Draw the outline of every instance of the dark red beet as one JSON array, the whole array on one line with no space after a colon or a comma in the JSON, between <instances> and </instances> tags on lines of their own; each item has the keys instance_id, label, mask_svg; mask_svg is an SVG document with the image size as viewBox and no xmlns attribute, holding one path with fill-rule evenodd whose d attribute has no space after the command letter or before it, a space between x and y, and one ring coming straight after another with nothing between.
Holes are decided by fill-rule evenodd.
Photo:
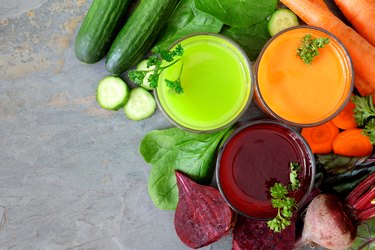
<instances>
[{"instance_id":1,"label":"dark red beet","mask_svg":"<svg viewBox=\"0 0 375 250\"><path fill-rule=\"evenodd\" d=\"M276 233L268 228L266 221L255 220L242 216L238 216L236 224L233 231L233 241L232 250L258 250L262 249L273 250L288 250L293 249L294 244L295 240L295 226L294 219L289 227L279 233Z\"/></svg>"},{"instance_id":2,"label":"dark red beet","mask_svg":"<svg viewBox=\"0 0 375 250\"><path fill-rule=\"evenodd\" d=\"M179 191L179 201L176 209L174 221L176 232L181 241L191 248L199 248L210 244L218 240L228 233L234 223L235 215L226 203L219 192L219 191L212 187L199 185L180 172L176 172L177 183Z\"/></svg>"}]
</instances>

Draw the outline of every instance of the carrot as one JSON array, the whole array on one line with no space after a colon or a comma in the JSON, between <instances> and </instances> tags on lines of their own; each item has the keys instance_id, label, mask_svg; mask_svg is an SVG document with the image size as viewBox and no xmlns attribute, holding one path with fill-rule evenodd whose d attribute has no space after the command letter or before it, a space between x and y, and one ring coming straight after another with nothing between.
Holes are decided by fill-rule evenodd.
<instances>
[{"instance_id":1,"label":"carrot","mask_svg":"<svg viewBox=\"0 0 375 250\"><path fill-rule=\"evenodd\" d=\"M314 154L326 154L331 152L333 148L332 147L332 143L333 141L339 133L339 128L336 126L330 121L321 125L310 127L302 128L301 133L302 136L304 137L311 149Z\"/></svg>"},{"instance_id":2,"label":"carrot","mask_svg":"<svg viewBox=\"0 0 375 250\"><path fill-rule=\"evenodd\" d=\"M344 15L353 26L356 31L361 35L370 43L375 46L375 0L334 0L334 1Z\"/></svg>"},{"instance_id":3,"label":"carrot","mask_svg":"<svg viewBox=\"0 0 375 250\"><path fill-rule=\"evenodd\" d=\"M355 128L358 126L355 120L354 111L354 110L356 106L352 101L353 100L349 100L349 101L343 109L337 116L332 119L333 124L337 126L338 128L342 129L346 129Z\"/></svg>"},{"instance_id":4,"label":"carrot","mask_svg":"<svg viewBox=\"0 0 375 250\"><path fill-rule=\"evenodd\" d=\"M334 153L341 155L355 157L361 157L370 155L372 153L373 147L370 140L367 136L362 133L362 129L358 128L352 128L339 133L335 139L332 144Z\"/></svg>"},{"instance_id":5,"label":"carrot","mask_svg":"<svg viewBox=\"0 0 375 250\"><path fill-rule=\"evenodd\" d=\"M284 4L302 19L307 24L320 27L329 31L337 37L342 42L349 52L353 62L353 65L356 76L358 76L364 81L356 81L355 86L357 89L357 85L366 83L369 92L374 95L375 93L375 67L373 66L375 62L375 47L371 45L368 41L351 28L345 24L338 18L326 7L324 7L324 0L280 0Z\"/></svg>"},{"instance_id":6,"label":"carrot","mask_svg":"<svg viewBox=\"0 0 375 250\"><path fill-rule=\"evenodd\" d=\"M359 75L356 75L355 78L355 84L356 88L361 96L365 96L372 95L373 101L375 104L375 94L372 90L370 85L365 82Z\"/></svg>"}]
</instances>

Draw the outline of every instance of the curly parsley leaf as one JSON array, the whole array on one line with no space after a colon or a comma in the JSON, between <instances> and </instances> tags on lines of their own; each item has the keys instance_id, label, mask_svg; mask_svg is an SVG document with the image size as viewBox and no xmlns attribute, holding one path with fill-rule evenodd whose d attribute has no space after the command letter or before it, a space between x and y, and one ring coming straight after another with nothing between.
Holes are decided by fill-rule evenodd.
<instances>
[{"instance_id":1,"label":"curly parsley leaf","mask_svg":"<svg viewBox=\"0 0 375 250\"><path fill-rule=\"evenodd\" d=\"M135 84L140 85L141 85L145 77L146 73L142 71L130 71L128 74L128 76Z\"/></svg>"},{"instance_id":2,"label":"curly parsley leaf","mask_svg":"<svg viewBox=\"0 0 375 250\"><path fill-rule=\"evenodd\" d=\"M275 183L273 187L270 188L270 190L272 198L277 199L283 199L288 193L288 192L287 188L280 183Z\"/></svg>"},{"instance_id":3,"label":"curly parsley leaf","mask_svg":"<svg viewBox=\"0 0 375 250\"><path fill-rule=\"evenodd\" d=\"M155 47L152 51L154 54L149 57L147 61L147 69L143 70L135 70L129 71L128 76L131 81L138 85L142 84L147 73L152 72L148 78L149 85L151 88L155 88L158 86L160 74L162 73L162 71L178 62L182 58L175 58L178 57L182 57L184 51L182 46L179 44L172 50L164 50L159 47ZM179 94L183 92L183 88L182 88L180 79L181 71L180 72L178 79L174 81L167 79L165 80L166 84L172 92ZM163 67L163 62L170 63Z\"/></svg>"},{"instance_id":4,"label":"curly parsley leaf","mask_svg":"<svg viewBox=\"0 0 375 250\"><path fill-rule=\"evenodd\" d=\"M355 118L356 121L359 126L363 126L368 120L369 119L375 117L375 108L373 102L372 96L362 97L354 95L353 97L352 95L352 100L356 106L354 110L354 114Z\"/></svg>"},{"instance_id":5,"label":"curly parsley leaf","mask_svg":"<svg viewBox=\"0 0 375 250\"><path fill-rule=\"evenodd\" d=\"M292 191L293 191L297 190L300 186L300 182L298 178L298 174L301 168L301 165L299 163L295 162L290 162L290 170L291 168L290 175L290 185L289 183L288 188Z\"/></svg>"},{"instance_id":6,"label":"curly parsley leaf","mask_svg":"<svg viewBox=\"0 0 375 250\"><path fill-rule=\"evenodd\" d=\"M366 125L363 130L363 133L369 137L372 144L375 145L375 119L371 119Z\"/></svg>"},{"instance_id":7,"label":"curly parsley leaf","mask_svg":"<svg viewBox=\"0 0 375 250\"><path fill-rule=\"evenodd\" d=\"M329 39L324 37L318 38L312 38L311 34L307 34L303 37L302 41L302 45L301 47L297 49L297 54L300 58L305 64L311 64L315 57L319 55L319 53L318 49L323 47L324 49L325 45L329 44Z\"/></svg>"},{"instance_id":8,"label":"curly parsley leaf","mask_svg":"<svg viewBox=\"0 0 375 250\"><path fill-rule=\"evenodd\" d=\"M284 229L291 224L291 220L294 210L297 206L295 199L287 196L288 192L287 187L279 183L275 183L273 187L270 188L271 198L272 196L271 202L273 207L278 209L277 216L273 219L267 222L268 227L272 230L276 232L280 232Z\"/></svg>"}]
</instances>

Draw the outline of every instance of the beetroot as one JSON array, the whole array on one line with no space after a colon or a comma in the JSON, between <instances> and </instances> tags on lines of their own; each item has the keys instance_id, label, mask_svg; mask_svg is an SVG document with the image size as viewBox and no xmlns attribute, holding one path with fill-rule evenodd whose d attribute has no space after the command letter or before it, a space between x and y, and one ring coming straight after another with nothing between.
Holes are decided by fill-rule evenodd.
<instances>
[{"instance_id":1,"label":"beetroot","mask_svg":"<svg viewBox=\"0 0 375 250\"><path fill-rule=\"evenodd\" d=\"M292 249L295 241L295 221L293 217L292 224L278 234L268 228L266 221L255 220L242 216L238 216L236 224L233 231L233 244L232 249L235 250L268 249L269 250L275 249L276 250L288 250Z\"/></svg>"},{"instance_id":2,"label":"beetroot","mask_svg":"<svg viewBox=\"0 0 375 250\"><path fill-rule=\"evenodd\" d=\"M345 210L344 206L340 200L336 196L328 194L321 194L312 201L308 207L305 217L305 222L302 235L302 240L318 244L319 245L331 249L346 249L350 246L356 235L356 228L348 214Z\"/></svg>"},{"instance_id":3,"label":"beetroot","mask_svg":"<svg viewBox=\"0 0 375 250\"><path fill-rule=\"evenodd\" d=\"M181 241L191 248L199 248L210 244L218 240L227 234L233 226L235 219L235 215L225 201L219 192L219 191L212 187L199 185L180 172L176 172L177 183L179 191L179 201L176 209L174 221L176 232Z\"/></svg>"},{"instance_id":4,"label":"beetroot","mask_svg":"<svg viewBox=\"0 0 375 250\"><path fill-rule=\"evenodd\" d=\"M346 249L350 247L356 237L357 227L359 222L375 217L375 205L372 201L375 197L375 173L373 173L353 190L347 197L345 201L341 201L338 197L330 194L321 194L314 198L307 208L302 235L302 241L310 243L314 243L329 249Z\"/></svg>"}]
</instances>

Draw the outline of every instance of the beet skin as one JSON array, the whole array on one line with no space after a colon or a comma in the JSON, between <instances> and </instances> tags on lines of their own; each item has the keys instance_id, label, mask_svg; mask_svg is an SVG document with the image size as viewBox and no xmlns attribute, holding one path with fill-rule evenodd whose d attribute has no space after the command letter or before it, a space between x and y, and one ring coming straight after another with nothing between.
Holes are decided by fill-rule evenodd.
<instances>
[{"instance_id":1,"label":"beet skin","mask_svg":"<svg viewBox=\"0 0 375 250\"><path fill-rule=\"evenodd\" d=\"M350 215L339 198L330 194L320 194L310 203L307 209L304 221L304 226L302 236L302 241L309 243L315 243L323 247L330 249L335 249L339 250L344 249L348 249L351 245L356 236L356 225L353 223Z\"/></svg>"},{"instance_id":2,"label":"beet skin","mask_svg":"<svg viewBox=\"0 0 375 250\"><path fill-rule=\"evenodd\" d=\"M179 191L179 201L176 209L174 221L176 232L181 241L185 243L188 247L196 249L210 244L218 240L227 234L233 226L235 218L234 214L221 195L218 190L212 187L200 185L196 183L180 172L176 172L177 183Z\"/></svg>"}]
</instances>

